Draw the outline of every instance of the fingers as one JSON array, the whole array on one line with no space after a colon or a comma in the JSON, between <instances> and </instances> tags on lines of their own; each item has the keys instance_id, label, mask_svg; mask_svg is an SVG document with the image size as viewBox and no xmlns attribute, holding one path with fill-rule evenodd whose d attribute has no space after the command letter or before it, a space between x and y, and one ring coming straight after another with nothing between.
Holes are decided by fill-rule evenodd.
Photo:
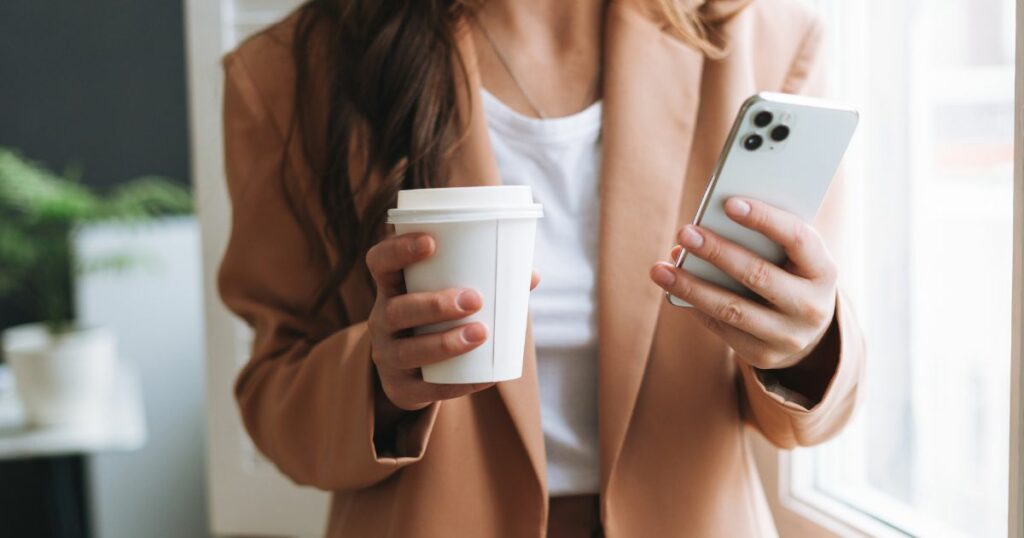
<instances>
[{"instance_id":1,"label":"fingers","mask_svg":"<svg viewBox=\"0 0 1024 538\"><path fill-rule=\"evenodd\" d=\"M481 391L496 385L492 383L460 384L432 384L418 380L410 386L410 397L421 402L432 402L457 398Z\"/></svg>"},{"instance_id":2,"label":"fingers","mask_svg":"<svg viewBox=\"0 0 1024 538\"><path fill-rule=\"evenodd\" d=\"M390 334L420 326L464 318L479 310L482 305L482 298L475 290L454 288L436 292L423 292L398 295L387 299L379 310L381 319L375 319L374 322L383 334Z\"/></svg>"},{"instance_id":3,"label":"fingers","mask_svg":"<svg viewBox=\"0 0 1024 538\"><path fill-rule=\"evenodd\" d=\"M409 370L436 363L465 353L479 346L486 340L488 333L486 326L478 322L473 322L437 333L387 340L373 349L373 359L376 364L388 369Z\"/></svg>"},{"instance_id":4,"label":"fingers","mask_svg":"<svg viewBox=\"0 0 1024 538\"><path fill-rule=\"evenodd\" d=\"M538 273L537 273L535 269L532 273L531 278L530 290L532 291L534 289L538 286L540 281L540 277Z\"/></svg>"},{"instance_id":5,"label":"fingers","mask_svg":"<svg viewBox=\"0 0 1024 538\"><path fill-rule=\"evenodd\" d=\"M434 402L465 396L491 387L495 383L457 384L434 384L423 381L420 371L421 367L461 355L481 345L487 339L487 329L481 322L465 324L439 333L396 339L387 339L372 349L372 357L382 384L383 389L389 400L398 407L407 410L421 409Z\"/></svg>"},{"instance_id":6,"label":"fingers","mask_svg":"<svg viewBox=\"0 0 1024 538\"><path fill-rule=\"evenodd\" d=\"M418 233L412 233L399 236L388 237L375 245L367 252L366 259L367 267L378 287L378 293L389 297L403 292L404 284L402 270L406 267L429 256L434 250L434 241L429 235Z\"/></svg>"},{"instance_id":7,"label":"fingers","mask_svg":"<svg viewBox=\"0 0 1024 538\"><path fill-rule=\"evenodd\" d=\"M725 210L728 216L738 223L762 234L783 247L790 261L794 264L797 274L811 279L834 276L835 268L830 256L822 240L813 227L795 215L759 201L734 197L726 201Z\"/></svg>"},{"instance_id":8,"label":"fingers","mask_svg":"<svg viewBox=\"0 0 1024 538\"><path fill-rule=\"evenodd\" d=\"M797 309L798 305L792 304L792 298L803 295L796 292L798 287L807 287L806 281L786 271L744 248L708 230L692 225L686 225L680 231L678 239L688 252L711 263L736 280L771 303L788 312Z\"/></svg>"},{"instance_id":9,"label":"fingers","mask_svg":"<svg viewBox=\"0 0 1024 538\"><path fill-rule=\"evenodd\" d=\"M390 400L397 406L403 409L410 410L421 409L436 401L447 400L457 398L478 392L494 386L494 383L454 384L434 384L425 382L414 372L405 372L389 379L385 386L385 392Z\"/></svg>"},{"instance_id":10,"label":"fingers","mask_svg":"<svg viewBox=\"0 0 1024 538\"><path fill-rule=\"evenodd\" d=\"M772 349L767 343L721 321L711 317L696 309L690 309L691 314L695 316L707 329L718 336L724 341L745 361L756 368L765 369L779 368L779 364L773 355Z\"/></svg>"},{"instance_id":11,"label":"fingers","mask_svg":"<svg viewBox=\"0 0 1024 538\"><path fill-rule=\"evenodd\" d=\"M779 349L799 348L802 344L789 328L786 318L781 314L764 306L707 282L665 262L660 262L651 269L651 279L665 290L684 300L708 316L751 335L755 338L771 343Z\"/></svg>"},{"instance_id":12,"label":"fingers","mask_svg":"<svg viewBox=\"0 0 1024 538\"><path fill-rule=\"evenodd\" d=\"M678 259L682 251L683 247L677 244L671 250L669 254L669 259L675 263Z\"/></svg>"}]
</instances>

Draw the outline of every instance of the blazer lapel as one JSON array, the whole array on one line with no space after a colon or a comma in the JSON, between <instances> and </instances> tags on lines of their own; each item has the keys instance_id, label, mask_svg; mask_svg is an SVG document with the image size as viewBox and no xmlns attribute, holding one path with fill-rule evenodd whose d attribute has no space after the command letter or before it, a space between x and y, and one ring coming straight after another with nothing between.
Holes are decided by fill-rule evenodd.
<instances>
[{"instance_id":1,"label":"blazer lapel","mask_svg":"<svg viewBox=\"0 0 1024 538\"><path fill-rule=\"evenodd\" d=\"M659 25L642 14L641 8L612 1L606 13L604 72L604 114L600 201L600 236L598 275L599 388L599 425L602 494L606 493L625 438L642 381L658 315L665 295L648 277L650 265L666 258L673 241L699 104L703 54L661 31Z\"/></svg>"},{"instance_id":2,"label":"blazer lapel","mask_svg":"<svg viewBox=\"0 0 1024 538\"><path fill-rule=\"evenodd\" d=\"M472 34L465 25L460 29L459 50L470 80L469 92L462 84L458 84L458 99L465 124L466 134L448 164L449 186L479 186L500 184L500 176L489 138L489 134L480 89L480 80ZM497 384L497 390L523 443L536 475L541 491L546 492L546 462L541 424L540 403L536 364L536 354L530 322L528 322L524 359L523 376L517 380Z\"/></svg>"}]
</instances>

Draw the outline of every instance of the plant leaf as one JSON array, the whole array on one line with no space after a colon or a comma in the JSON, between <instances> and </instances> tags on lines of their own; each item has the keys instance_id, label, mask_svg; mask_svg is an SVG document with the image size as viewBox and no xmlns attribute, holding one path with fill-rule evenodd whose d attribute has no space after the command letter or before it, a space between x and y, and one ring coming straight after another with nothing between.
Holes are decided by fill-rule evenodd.
<instances>
[{"instance_id":1,"label":"plant leaf","mask_svg":"<svg viewBox=\"0 0 1024 538\"><path fill-rule=\"evenodd\" d=\"M192 208L192 200L188 190L164 178L153 176L139 178L114 189L107 197L97 195L79 182L81 166L69 166L63 175L57 174L41 164L30 161L11 149L0 147L0 296L20 302L54 327L72 318L73 272L123 271L146 259L127 253L112 253L77 261L72 254L70 234L80 225L105 220L142 222L156 216L188 213Z\"/></svg>"},{"instance_id":2,"label":"plant leaf","mask_svg":"<svg viewBox=\"0 0 1024 538\"><path fill-rule=\"evenodd\" d=\"M13 151L0 148L0 206L16 215L19 214L30 222L44 221L62 223L67 225L95 214L99 204L98 198L81 185L56 175L41 165L24 159Z\"/></svg>"},{"instance_id":3,"label":"plant leaf","mask_svg":"<svg viewBox=\"0 0 1024 538\"><path fill-rule=\"evenodd\" d=\"M75 274L118 273L123 273L131 269L142 267L150 269L157 269L160 265L157 259L151 255L127 250L123 250L91 255L84 259L76 260Z\"/></svg>"},{"instance_id":4,"label":"plant leaf","mask_svg":"<svg viewBox=\"0 0 1024 538\"><path fill-rule=\"evenodd\" d=\"M165 178L154 176L147 176L133 180L118 187L111 192L98 216L104 219L122 219L133 220L162 215L172 215L188 213L192 210L192 199L189 191Z\"/></svg>"}]
</instances>

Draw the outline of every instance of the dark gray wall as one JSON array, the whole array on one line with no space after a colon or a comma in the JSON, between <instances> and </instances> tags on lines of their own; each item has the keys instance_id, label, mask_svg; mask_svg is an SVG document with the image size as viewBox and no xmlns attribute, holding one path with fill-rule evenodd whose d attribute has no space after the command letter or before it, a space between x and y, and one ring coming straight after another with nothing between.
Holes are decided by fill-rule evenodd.
<instances>
[{"instance_id":1,"label":"dark gray wall","mask_svg":"<svg viewBox=\"0 0 1024 538\"><path fill-rule=\"evenodd\" d=\"M189 170L182 0L0 0L0 145L18 148L27 156L62 171L67 165L81 166L85 183L102 189L139 175L159 174L187 183ZM76 537L90 534L83 487L80 457L0 463L0 489L18 493L0 497L0 534L7 530L18 536ZM29 320L24 314L0 302L0 328Z\"/></svg>"},{"instance_id":2,"label":"dark gray wall","mask_svg":"<svg viewBox=\"0 0 1024 538\"><path fill-rule=\"evenodd\" d=\"M182 0L0 0L0 145L21 148L25 154L61 170L68 164L81 165L87 183L104 187L143 174L163 174L184 182L188 180L188 143L182 13Z\"/></svg>"}]
</instances>

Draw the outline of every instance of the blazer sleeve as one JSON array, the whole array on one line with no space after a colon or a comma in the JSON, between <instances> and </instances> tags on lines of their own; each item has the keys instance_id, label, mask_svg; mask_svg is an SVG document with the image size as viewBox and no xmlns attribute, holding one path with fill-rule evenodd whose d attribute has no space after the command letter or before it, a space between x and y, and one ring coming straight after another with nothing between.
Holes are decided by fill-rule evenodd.
<instances>
[{"instance_id":1,"label":"blazer sleeve","mask_svg":"<svg viewBox=\"0 0 1024 538\"><path fill-rule=\"evenodd\" d=\"M840 291L837 295L833 321L822 341L806 360L813 367L796 374L808 376L792 385L813 389L797 392L785 382L793 380L793 373L783 377L780 372L759 370L750 366L744 361L738 360L741 405L745 419L763 433L768 440L780 448L814 445L825 441L838 433L853 414L863 376L865 353L862 333L846 296ZM822 21L815 14L782 87L783 92L817 96L824 93L825 71L820 52L823 32ZM841 268L844 262L841 246L842 200L843 182L841 177L836 177L814 223Z\"/></svg>"},{"instance_id":2,"label":"blazer sleeve","mask_svg":"<svg viewBox=\"0 0 1024 538\"><path fill-rule=\"evenodd\" d=\"M225 57L224 130L227 184L232 207L230 239L218 275L219 292L225 305L251 327L255 335L251 358L236 379L235 394L244 424L256 447L294 482L331 491L359 489L373 484L422 458L438 406L407 416L390 432L375 432L375 401L381 393L370 355L370 339L365 320L342 327L340 307L327 307L324 314L309 314L309 303L330 269L321 241L312 233L307 214L287 199L285 181L295 180L282 165L287 146L282 131L275 123L241 57L235 52ZM382 439L401 440L381 447Z\"/></svg>"}]
</instances>

